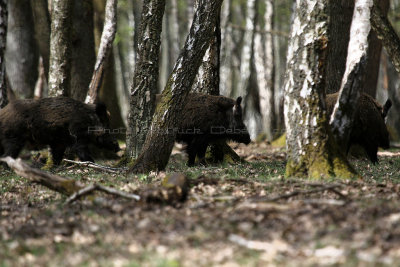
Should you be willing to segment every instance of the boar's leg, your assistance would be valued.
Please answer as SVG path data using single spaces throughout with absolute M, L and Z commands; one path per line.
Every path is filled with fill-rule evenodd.
M 377 154 L 378 150 L 378 146 L 377 144 L 369 143 L 364 143 L 363 146 L 367 153 L 369 159 L 370 159 L 372 163 L 376 164 L 378 161 Z
M 205 162 L 205 154 L 208 144 L 207 140 L 206 142 L 206 137 L 202 136 L 197 136 L 199 137 L 194 137 L 188 144 L 187 149 L 188 157 L 189 157 L 187 165 L 190 166 L 194 166 L 196 155 L 197 155 L 202 163 Z
M 25 142 L 17 139 L 12 138 L 14 139 L 3 139 L 2 141 L 2 145 L 4 150 L 2 157 L 10 156 L 13 158 L 17 158 L 20 152 L 24 146 L 25 144 Z
M 92 158 L 88 147 L 89 141 L 87 137 L 78 137 L 77 140 L 76 144 L 73 147 L 73 148 L 76 152 L 77 155 L 81 161 L 87 161 L 94 162 L 93 158 Z
M 50 145 L 51 151 L 52 156 L 54 165 L 59 165 L 62 159 L 63 159 L 64 153 L 66 149 L 66 146 L 63 144 L 57 143 L 59 144 L 52 144 Z

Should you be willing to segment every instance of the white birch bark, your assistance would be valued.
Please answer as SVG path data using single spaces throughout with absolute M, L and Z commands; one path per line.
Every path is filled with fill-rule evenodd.
M 220 70 L 220 91 L 221 95 L 230 96 L 232 89 L 232 59 L 233 57 L 232 52 L 233 48 L 232 27 L 228 25 L 230 21 L 231 13 L 231 4 L 232 0 L 225 0 L 222 6 L 221 17 L 221 60 L 220 65 L 221 63 Z
M 254 54 L 256 74 L 259 89 L 260 105 L 260 109 L 262 117 L 263 132 L 267 135 L 267 139 L 271 141 L 274 136 L 275 124 L 274 77 L 275 70 L 274 67 L 274 36 L 270 33 L 273 28 L 273 17 L 274 5 L 273 0 L 265 0 L 266 8 L 265 13 L 263 18 L 264 22 L 264 28 L 260 27 L 261 23 L 258 24 L 258 30 L 255 35 L 255 44 Z
M 348 49 L 348 53 L 345 72 L 342 81 L 338 99 L 330 119 L 330 124 L 333 132 L 340 146 L 347 147 L 350 130 L 355 112 L 356 103 L 357 103 L 361 88 L 363 88 L 363 81 L 362 76 L 364 72 L 367 59 L 368 47 L 368 37 L 371 31 L 371 25 L 370 20 L 371 14 L 371 10 L 373 6 L 373 0 L 356 0 L 350 33 L 350 39 Z
M 104 73 L 105 65 L 110 54 L 111 53 L 113 41 L 115 37 L 117 26 L 117 0 L 107 0 L 106 4 L 105 13 L 105 18 L 104 25 L 99 47 L 96 61 L 93 74 L 92 79 L 89 86 L 89 90 L 84 103 L 95 103 L 101 86 Z

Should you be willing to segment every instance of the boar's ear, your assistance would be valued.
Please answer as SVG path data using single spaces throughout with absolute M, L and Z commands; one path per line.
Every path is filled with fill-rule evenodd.
M 96 114 L 100 117 L 105 116 L 107 116 L 107 109 L 105 104 L 101 102 L 100 102 L 96 104 L 95 109 Z
M 236 105 L 239 106 L 240 106 L 242 101 L 242 97 L 240 95 L 236 100 Z
M 392 105 L 392 103 L 390 99 L 388 99 L 384 105 L 382 113 L 382 117 L 384 118 L 386 117 L 388 112 Z
M 217 103 L 220 109 L 224 111 L 225 111 L 232 108 L 235 104 L 234 100 L 229 98 L 224 97 L 220 97 L 219 99 L 218 97 L 218 101 Z

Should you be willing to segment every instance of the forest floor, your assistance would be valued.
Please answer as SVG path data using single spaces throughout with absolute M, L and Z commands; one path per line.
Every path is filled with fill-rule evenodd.
M 66 197 L 18 176 L 11 171 L 0 168 L 0 266 L 277 266 L 316 266 L 338 264 L 353 266 L 400 265 L 400 153 L 395 150 L 379 153 L 380 163 L 374 166 L 364 159 L 350 160 L 364 179 L 349 181 L 338 180 L 324 181 L 311 181 L 295 179 L 284 179 L 285 161 L 285 151 L 263 143 L 246 146 L 235 146 L 236 150 L 248 163 L 187 168 L 184 154 L 176 151 L 172 156 L 166 172 L 183 172 L 190 178 L 190 189 L 187 201 L 174 205 L 146 204 L 101 194 L 69 204 L 64 204 Z M 94 182 L 131 192 L 139 192 L 150 186 L 159 184 L 165 173 L 129 177 L 123 174 L 110 174 L 80 166 L 61 166 L 56 174 L 77 179 L 88 185 Z M 102 161 L 103 165 L 111 165 L 116 162 Z

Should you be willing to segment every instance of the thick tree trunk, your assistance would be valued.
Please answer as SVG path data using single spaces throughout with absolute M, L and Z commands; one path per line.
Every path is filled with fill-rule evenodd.
M 42 58 L 44 70 L 46 81 L 48 80 L 49 70 L 50 45 L 50 31 L 51 25 L 50 16 L 48 8 L 48 0 L 30 0 L 32 8 L 33 18 L 34 22 L 35 34 L 36 41 L 38 45 L 40 54 Z
M 7 105 L 8 101 L 7 94 L 7 85 L 6 81 L 5 62 L 6 38 L 7 40 L 7 25 L 8 17 L 7 4 L 7 0 L 0 0 L 0 109 Z
M 257 77 L 257 82 L 259 87 L 260 103 L 260 110 L 262 117 L 263 132 L 266 134 L 268 140 L 272 141 L 274 137 L 274 131 L 276 128 L 276 124 L 274 84 L 275 67 L 274 66 L 274 37 L 271 32 L 273 30 L 274 12 L 274 0 L 268 0 L 264 2 L 266 3 L 264 17 L 259 19 L 257 31 L 255 37 L 255 51 L 254 49 L 255 66 Z
M 112 44 L 115 37 L 117 26 L 117 0 L 107 0 L 106 4 L 105 13 L 105 18 L 103 30 L 101 37 L 100 44 L 94 69 L 90 83 L 88 93 L 85 100 L 85 103 L 96 103 L 98 99 L 98 95 L 101 87 L 107 61 L 112 50 Z
M 400 45 L 400 41 L 399 37 L 393 27 L 388 20 L 387 17 L 381 9 L 376 3 L 378 2 L 374 0 L 375 4 L 373 10 L 372 8 L 371 24 L 379 39 L 382 40 L 384 46 L 388 54 L 390 59 L 398 73 L 400 73 L 400 54 L 399 49 Z
M 154 113 L 155 97 L 157 92 L 159 52 L 161 43 L 162 22 L 165 8 L 165 0 L 158 0 L 154 1 L 148 0 L 143 1 L 142 18 L 140 29 L 140 35 L 138 47 L 138 59 L 135 71 L 133 83 L 131 90 L 130 105 L 130 112 L 128 118 L 128 123 L 129 129 L 127 137 L 128 142 L 127 151 L 127 156 L 131 158 L 137 158 L 141 150 L 149 130 L 153 113 Z
M 13 88 L 16 94 L 23 98 L 30 98 L 33 96 L 35 85 L 38 75 L 38 51 L 33 33 L 34 31 L 34 25 L 32 15 L 32 11 L 29 0 L 8 0 L 8 29 L 7 38 L 6 65 L 7 73 L 11 87 Z
M 330 18 L 329 23 L 329 34 L 330 38 L 329 42 L 327 58 L 326 75 L 326 86 L 325 93 L 329 94 L 338 92 L 340 88 L 342 79 L 346 66 L 347 51 L 350 38 L 350 30 L 353 14 L 355 0 L 336 0 L 331 2 L 329 10 L 329 14 Z
M 141 153 L 130 171 L 134 173 L 146 173 L 153 170 L 163 170 L 167 164 L 176 136 L 176 128 L 178 124 L 179 116 L 203 58 L 213 34 L 217 17 L 219 13 L 222 2 L 222 0 L 208 1 L 210 0 L 201 0 L 196 10 L 191 28 L 183 49 L 175 65 L 174 69 L 162 94 L 161 102 L 157 107 L 151 126 Z
M 93 5 L 92 0 L 81 0 L 77 1 L 74 1 L 73 14 L 72 31 L 71 76 L 72 78 L 70 87 L 71 92 L 70 96 L 75 99 L 80 101 L 84 101 L 86 96 L 91 79 L 96 58 L 95 57 L 94 31 L 93 16 Z
M 346 69 L 342 81 L 339 93 L 338 101 L 332 114 L 330 121 L 331 128 L 338 144 L 346 154 L 350 136 L 350 131 L 353 124 L 356 106 L 360 94 L 366 85 L 365 76 L 367 72 L 368 53 L 370 49 L 369 42 L 369 36 L 371 36 L 371 26 L 370 22 L 371 10 L 373 4 L 373 0 L 356 0 L 354 10 L 355 10 L 350 31 L 350 39 L 348 47 Z
M 285 87 L 285 118 L 287 134 L 287 155 L 286 176 L 298 176 L 316 179 L 332 177 L 353 177 L 357 175 L 339 150 L 329 130 L 328 119 L 323 104 L 324 91 L 325 87 L 324 79 L 325 71 L 324 67 L 326 58 L 328 39 L 327 6 L 330 1 L 326 0 L 302 0 L 297 2 L 294 20 L 292 27 L 288 52 L 288 57 Z
M 70 38 L 71 24 L 72 0 L 52 0 L 51 30 L 50 41 L 50 55 L 49 78 L 48 85 L 49 83 L 49 96 L 69 96 L 70 92 L 70 81 L 71 59 L 71 42 Z

